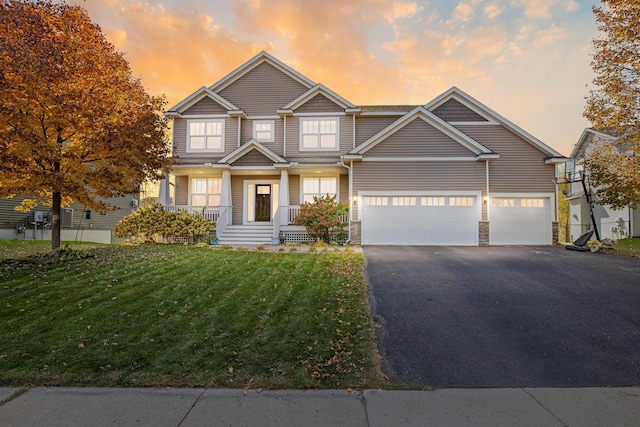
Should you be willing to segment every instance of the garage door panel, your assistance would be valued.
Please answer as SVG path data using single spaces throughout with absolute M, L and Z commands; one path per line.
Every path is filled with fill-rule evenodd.
M 546 245 L 551 243 L 550 228 L 550 218 L 551 204 L 549 198 L 523 197 L 498 197 L 491 199 L 490 216 L 490 244 L 497 244 Z
M 366 199 L 363 207 L 362 228 L 362 244 L 421 245 L 477 245 L 477 238 L 478 210 L 476 197 L 464 197 L 462 201 L 470 206 L 449 206 L 449 198 L 439 196 L 434 198 L 426 197 L 397 198 L 376 197 L 375 205 L 368 204 Z M 403 199 L 414 204 L 407 206 L 396 206 L 398 202 L 402 203 Z M 380 205 L 383 201 L 387 205 Z M 445 206 L 438 206 L 439 202 Z

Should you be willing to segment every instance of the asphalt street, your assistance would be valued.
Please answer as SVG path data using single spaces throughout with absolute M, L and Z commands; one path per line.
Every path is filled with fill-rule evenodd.
M 391 382 L 438 387 L 574 387 L 637 386 L 640 382 L 640 259 L 610 254 L 575 252 L 556 247 L 421 247 L 366 246 L 364 250 L 371 301 L 385 373 Z

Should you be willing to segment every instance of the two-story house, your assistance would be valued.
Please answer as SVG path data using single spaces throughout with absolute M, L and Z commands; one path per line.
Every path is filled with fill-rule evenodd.
M 165 113 L 173 120 L 173 149 L 179 160 L 170 177 L 174 190 L 175 209 L 207 210 L 217 221 L 217 233 L 221 243 L 266 243 L 280 236 L 289 241 L 305 241 L 306 231 L 293 223 L 300 204 L 327 193 L 350 205 L 349 238 L 353 244 L 462 245 L 512 244 L 545 245 L 555 242 L 556 217 L 554 176 L 556 163 L 567 160 L 551 148 L 462 91 L 454 87 L 424 105 L 356 105 L 321 84 L 317 84 L 264 51 L 212 85 L 199 89 Z M 159 200 L 170 200 L 166 191 Z

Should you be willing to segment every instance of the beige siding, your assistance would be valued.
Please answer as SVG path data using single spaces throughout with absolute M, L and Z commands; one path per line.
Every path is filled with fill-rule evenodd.
M 354 163 L 353 190 L 358 192 L 367 191 L 436 191 L 441 190 L 448 191 L 467 190 L 480 191 L 485 189 L 485 163 L 472 161 L 457 162 L 447 161 L 431 162 L 362 162 Z
M 555 175 L 554 165 L 545 165 L 546 155 L 508 130 L 498 125 L 489 126 L 485 125 L 466 125 L 457 127 L 459 129 L 485 146 L 500 155 L 499 159 L 491 162 L 489 167 L 490 175 L 490 192 L 554 192 L 555 188 L 551 180 Z
M 300 175 L 289 175 L 289 201 L 290 205 L 300 205 Z
M 296 113 L 321 112 L 344 112 L 344 109 L 323 95 L 322 94 L 318 94 L 297 109 L 296 108 Z
M 252 150 L 232 164 L 235 166 L 273 166 L 273 161 L 268 158 L 263 154 L 256 150 Z
M 358 117 L 356 120 L 356 146 L 361 144 L 382 130 L 397 120 L 399 117 Z
M 220 95 L 244 111 L 248 116 L 265 115 L 273 115 L 284 106 L 308 90 L 305 86 L 280 71 L 268 63 L 262 63 L 221 91 Z
M 175 176 L 175 205 L 188 205 L 188 182 L 189 176 Z
M 451 122 L 486 122 L 489 121 L 454 99 L 450 99 L 432 111 L 435 115 L 446 121 Z
M 205 97 L 189 108 L 182 113 L 184 115 L 200 115 L 223 114 L 227 114 L 227 109 L 208 97 Z
M 418 117 L 411 122 L 368 151 L 364 156 L 369 157 L 450 157 L 454 156 L 459 157 L 467 157 L 476 155 L 451 138 L 445 135 Z
M 276 154 L 282 157 L 283 153 L 284 127 L 284 119 L 267 119 L 274 121 L 275 127 L 274 142 L 260 142 L 260 144 L 264 146 Z M 246 119 L 242 120 L 241 129 L 241 143 L 244 144 L 253 138 L 253 132 L 254 120 Z
M 339 189 L 340 187 L 339 194 L 339 202 L 342 203 L 349 202 L 350 196 L 348 192 L 349 190 L 349 184 L 348 175 L 340 175 L 339 180 Z
M 232 206 L 233 204 L 232 215 L 232 224 L 239 225 L 243 223 L 243 214 L 244 192 L 244 180 L 250 180 L 254 181 L 259 180 L 280 181 L 280 175 L 257 176 L 255 175 L 232 175 L 231 178 Z

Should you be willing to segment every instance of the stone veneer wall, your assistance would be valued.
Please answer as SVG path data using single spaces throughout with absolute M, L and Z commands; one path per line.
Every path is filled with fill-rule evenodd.
M 351 221 L 350 225 L 351 239 L 351 244 L 354 245 L 361 245 L 361 222 L 359 221 Z
M 490 242 L 489 241 L 489 228 L 490 226 L 489 221 L 479 221 L 479 246 L 488 246 Z
M 552 224 L 552 243 L 553 245 L 557 245 L 559 241 L 559 224 L 557 221 L 553 221 Z

